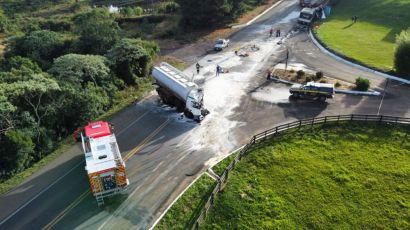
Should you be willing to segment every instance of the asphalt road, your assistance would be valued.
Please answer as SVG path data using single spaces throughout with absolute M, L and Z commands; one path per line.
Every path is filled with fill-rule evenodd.
M 281 123 L 314 116 L 346 114 L 379 114 L 410 117 L 409 87 L 395 82 L 389 82 L 383 103 L 381 97 L 368 97 L 344 95 L 338 95 L 332 100 L 322 103 L 305 100 L 293 101 L 288 98 L 288 86 L 265 80 L 265 69 L 283 61 L 284 53 L 287 47 L 291 50 L 290 63 L 303 63 L 309 68 L 324 71 L 327 75 L 352 82 L 357 76 L 368 77 L 375 88 L 383 89 L 385 85 L 384 79 L 338 62 L 320 52 L 308 39 L 307 34 L 302 32 L 291 36 L 281 45 L 277 45 L 276 40 L 268 37 L 268 31 L 271 26 L 278 27 L 287 32 L 293 28 L 294 20 L 292 15 L 298 10 L 297 1 L 285 1 L 253 24 L 232 36 L 232 49 L 238 47 L 244 48 L 257 44 L 260 50 L 253 52 L 248 58 L 237 58 L 230 49 L 220 53 L 211 53 L 203 57 L 199 62 L 204 66 L 200 76 L 194 76 L 194 81 L 205 82 L 205 103 L 209 105 L 213 113 L 200 125 L 182 118 L 172 109 L 160 104 L 155 94 L 143 101 L 124 110 L 112 120 L 121 151 L 126 160 L 127 170 L 131 185 L 125 194 L 108 199 L 103 207 L 98 207 L 90 192 L 84 166 L 82 153 L 78 146 L 73 147 L 59 158 L 12 191 L 0 198 L 0 229 L 38 229 L 42 228 L 65 229 L 130 229 L 148 229 L 181 191 L 201 172 L 234 149 L 246 143 L 252 135 Z M 231 72 L 216 79 L 213 71 L 216 63 L 221 64 Z M 185 71 L 190 74 L 195 70 L 191 67 Z M 230 96 L 223 98 L 224 93 Z

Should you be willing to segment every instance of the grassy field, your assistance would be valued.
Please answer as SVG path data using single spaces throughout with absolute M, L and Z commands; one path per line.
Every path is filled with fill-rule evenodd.
M 409 126 L 374 125 L 346 123 L 339 126 L 327 125 L 308 128 L 281 136 L 257 146 L 250 154 L 246 156 L 230 174 L 229 180 L 223 192 L 219 195 L 202 228 L 209 229 L 410 229 L 410 131 Z
M 207 175 L 204 174 L 194 183 L 174 205 L 170 208 L 166 214 L 155 228 L 156 229 L 190 229 L 196 219 L 199 215 L 199 213 L 204 204 L 205 204 L 206 200 L 214 188 L 216 182 Z
M 410 0 L 337 0 L 333 0 L 338 3 L 333 7 L 331 16 L 317 30 L 318 37 L 332 49 L 339 53 L 365 64 L 374 67 L 387 71 L 392 70 L 396 35 L 410 26 Z M 351 17 L 355 15 L 359 17 L 357 23 L 352 23 Z

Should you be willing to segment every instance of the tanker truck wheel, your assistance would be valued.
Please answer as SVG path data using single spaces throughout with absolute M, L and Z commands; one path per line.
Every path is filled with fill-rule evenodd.
M 185 110 L 184 113 L 185 116 L 190 119 L 193 119 L 194 117 L 193 113 L 187 110 Z

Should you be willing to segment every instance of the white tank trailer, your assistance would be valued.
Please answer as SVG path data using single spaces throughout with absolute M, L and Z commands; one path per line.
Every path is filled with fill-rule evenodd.
M 158 87 L 156 89 L 161 99 L 164 103 L 176 108 L 178 112 L 184 112 L 185 116 L 198 122 L 202 121 L 205 116 L 210 112 L 203 107 L 203 90 L 194 83 L 188 80 L 189 78 L 183 73 L 179 70 L 167 63 L 163 62 L 158 66 L 154 67 L 152 73 Z

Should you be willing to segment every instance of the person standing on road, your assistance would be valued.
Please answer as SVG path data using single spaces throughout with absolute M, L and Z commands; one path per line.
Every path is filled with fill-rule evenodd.
M 281 32 L 279 27 L 276 31 L 276 37 L 280 37 L 281 36 Z
M 196 66 L 197 73 L 198 75 L 200 71 L 200 67 L 201 67 L 199 63 L 197 61 Z
M 273 32 L 273 28 L 271 28 L 269 32 L 270 33 L 270 37 L 272 37 Z
M 216 67 L 216 76 L 219 76 L 220 71 L 220 67 L 218 64 Z

